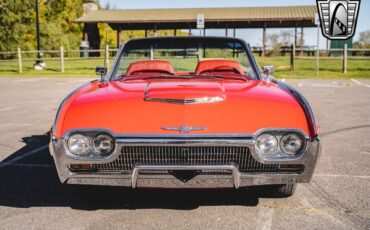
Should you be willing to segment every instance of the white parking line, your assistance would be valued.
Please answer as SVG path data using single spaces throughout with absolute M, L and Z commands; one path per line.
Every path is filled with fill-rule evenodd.
M 40 151 L 45 149 L 48 148 L 48 145 L 43 145 L 45 146 L 42 146 L 38 148 L 24 154 L 20 156 L 14 158 L 8 161 L 1 163 L 0 164 L 0 168 L 10 165 L 11 165 L 20 160 L 27 157 L 37 153 Z
M 0 112 L 6 111 L 14 109 L 14 107 L 7 107 L 3 108 L 0 108 Z
M 370 179 L 370 176 L 354 175 L 337 174 L 314 174 L 314 176 L 323 177 L 338 177 L 353 178 L 368 179 Z
M 302 87 L 317 88 L 344 88 L 345 86 L 345 85 L 338 83 L 334 82 L 332 83 L 298 83 L 298 87 Z
M 365 87 L 370 88 L 370 85 L 366 84 L 354 79 L 352 79 L 350 80 L 357 84 Z

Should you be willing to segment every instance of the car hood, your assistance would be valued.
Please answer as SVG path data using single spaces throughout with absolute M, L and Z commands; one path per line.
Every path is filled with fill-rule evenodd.
M 192 131 L 188 134 L 253 134 L 264 128 L 286 128 L 299 129 L 308 134 L 308 127 L 304 111 L 298 102 L 288 93 L 280 88 L 274 83 L 255 80 L 242 81 L 238 80 L 192 79 L 178 80 L 143 80 L 115 81 L 102 84 L 98 82 L 94 82 L 75 93 L 65 105 L 58 125 L 57 136 L 61 136 L 70 130 L 77 129 L 93 129 L 102 128 L 107 129 L 116 134 L 177 134 L 181 132 L 167 128 L 188 127 L 202 127 L 201 130 Z

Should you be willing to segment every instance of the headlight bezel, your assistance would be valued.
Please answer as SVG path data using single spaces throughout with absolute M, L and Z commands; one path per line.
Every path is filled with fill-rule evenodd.
M 291 133 L 286 133 L 285 135 L 281 136 L 279 143 L 280 148 L 281 150 L 286 156 L 293 157 L 298 154 L 304 149 L 305 145 L 305 139 L 300 135 L 299 134 L 290 132 Z M 299 148 L 295 151 L 293 151 L 291 152 L 285 149 L 287 147 L 284 147 L 284 138 L 285 138 L 289 136 L 295 136 L 299 138 L 301 142 L 301 144 Z
M 91 143 L 90 145 L 91 140 L 86 136 L 80 133 L 72 133 L 66 140 L 66 147 L 68 151 L 72 154 L 77 157 L 83 157 L 87 155 L 88 155 L 89 152 L 91 147 Z M 85 148 L 82 152 L 78 153 L 72 150 L 71 144 L 72 145 L 74 144 L 70 142 L 74 141 L 71 139 L 79 139 L 79 140 L 84 142 L 87 146 L 83 147 Z
M 117 145 L 115 136 L 112 135 L 111 132 L 104 130 L 75 130 L 69 132 L 62 138 L 63 140 L 66 155 L 75 160 L 85 160 L 89 161 L 102 160 L 109 159 L 115 153 Z M 77 155 L 72 152 L 69 148 L 68 143 L 69 139 L 75 135 L 82 135 L 89 139 L 89 145 L 88 149 L 86 153 L 82 155 Z M 96 151 L 95 150 L 93 146 L 94 144 L 93 142 L 95 137 L 99 136 L 101 135 L 105 135 L 110 137 L 113 141 L 113 147 L 109 153 L 105 154 L 100 154 Z
M 259 131 L 255 136 L 255 141 L 254 148 L 257 155 L 261 160 L 272 161 L 287 161 L 296 160 L 301 157 L 304 153 L 307 147 L 307 142 L 309 139 L 302 131 L 295 129 L 266 129 Z M 278 142 L 278 147 L 276 151 L 272 154 L 268 155 L 261 154 L 258 150 L 257 145 L 257 139 L 264 134 L 270 134 L 275 136 Z M 288 154 L 283 150 L 281 145 L 281 141 L 284 136 L 288 135 L 292 134 L 296 135 L 301 138 L 302 142 L 302 146 L 301 147 L 296 153 L 297 154 Z
M 256 146 L 256 151 L 263 156 L 268 157 L 272 155 L 278 150 L 279 146 L 279 142 L 275 135 L 271 133 L 267 132 L 261 134 L 256 137 L 256 141 L 255 148 Z M 275 142 L 275 146 L 273 147 L 273 151 L 269 151 L 268 153 L 264 152 L 261 149 L 258 142 L 261 141 L 258 139 L 262 139 L 262 137 L 268 138 L 272 141 Z
M 110 155 L 114 152 L 115 146 L 115 139 L 111 135 L 104 133 L 100 133 L 96 135 L 92 138 L 92 147 L 95 153 L 99 155 L 100 156 L 105 157 Z M 105 137 L 111 141 L 112 145 L 111 149 L 107 152 L 103 153 L 100 149 L 99 151 L 95 145 L 95 142 L 98 137 Z

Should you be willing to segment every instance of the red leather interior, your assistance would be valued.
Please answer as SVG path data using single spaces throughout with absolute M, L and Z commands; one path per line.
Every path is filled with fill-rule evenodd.
M 198 63 L 198 65 L 195 72 L 196 75 L 206 74 L 219 73 L 226 73 L 230 74 L 231 73 L 244 75 L 243 68 L 239 62 L 233 60 L 221 59 L 214 59 L 210 60 L 204 60 Z
M 135 75 L 145 74 L 146 75 L 151 73 L 154 74 L 162 73 L 165 74 L 175 75 L 175 72 L 173 68 L 171 63 L 169 61 L 157 60 L 147 60 L 143 61 L 139 61 L 131 63 L 126 73 L 126 76 Z
M 188 71 L 176 71 L 176 76 L 185 76 L 190 75 L 190 72 Z

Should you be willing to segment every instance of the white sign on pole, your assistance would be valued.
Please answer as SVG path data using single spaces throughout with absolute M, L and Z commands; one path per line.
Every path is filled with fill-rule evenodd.
M 316 58 L 317 60 L 316 59 L 317 67 L 317 76 L 319 76 L 320 66 L 320 21 L 319 14 L 316 13 L 315 16 L 315 25 L 317 25 L 317 45 Z
M 197 17 L 197 29 L 204 29 L 205 25 L 205 21 L 204 14 L 198 14 Z
M 316 13 L 315 16 L 315 25 L 320 25 L 320 18 L 318 13 Z

